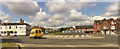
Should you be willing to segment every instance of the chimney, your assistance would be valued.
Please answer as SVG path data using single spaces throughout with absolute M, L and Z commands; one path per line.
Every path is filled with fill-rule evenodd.
M 22 23 L 24 23 L 24 20 L 22 20 Z
M 0 20 L 0 24 L 2 24 L 2 20 Z
M 22 19 L 20 19 L 20 23 L 22 23 Z

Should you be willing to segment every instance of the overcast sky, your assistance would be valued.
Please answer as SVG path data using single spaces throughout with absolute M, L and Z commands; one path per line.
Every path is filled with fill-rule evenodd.
M 0 10 L 0 19 L 4 21 L 2 22 L 19 22 L 20 17 L 21 18 L 26 21 L 25 22 L 30 24 L 33 25 L 45 26 L 50 27 L 64 27 L 69 26 L 84 25 L 92 25 L 95 19 L 96 20 L 100 20 L 105 18 L 109 19 L 107 18 L 112 18 L 117 19 L 115 18 L 120 17 L 119 15 L 118 17 L 118 13 L 117 15 L 119 9 L 118 8 L 118 3 L 116 2 L 67 2 L 64 0 L 60 0 L 60 2 L 35 2 L 31 0 L 33 2 L 19 2 L 21 1 L 15 2 L 1 2 L 0 5 L 2 8 L 0 8 L 1 9 L 3 10 Z

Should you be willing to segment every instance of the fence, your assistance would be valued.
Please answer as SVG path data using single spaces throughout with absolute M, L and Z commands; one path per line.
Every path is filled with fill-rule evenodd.
M 69 30 L 65 31 L 62 31 L 63 34 L 84 34 L 86 32 L 83 30 Z

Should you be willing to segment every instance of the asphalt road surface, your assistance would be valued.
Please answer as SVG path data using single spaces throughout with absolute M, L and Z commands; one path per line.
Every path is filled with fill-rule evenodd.
M 28 44 L 42 45 L 71 45 L 69 46 L 74 45 L 97 45 L 110 44 L 118 44 L 118 36 L 101 36 L 106 38 L 91 39 L 51 39 L 47 38 L 37 39 L 30 39 L 29 36 L 16 36 L 18 37 L 4 38 L 3 37 L 2 41 L 6 41 L 7 40 L 12 42 L 21 43 L 27 44 L 30 45 Z M 85 47 L 79 47 L 77 48 L 71 48 L 74 49 L 116 49 L 118 48 L 107 47 L 109 48 L 105 47 L 101 48 L 102 47 L 95 47 L 97 48 L 91 47 L 93 48 Z M 51 49 L 49 48 L 53 49 L 57 49 L 53 47 L 32 47 L 31 45 L 31 48 L 27 47 L 28 48 L 22 48 L 25 49 L 31 49 L 35 48 L 38 49 L 40 48 L 45 49 L 43 48 L 47 49 Z M 68 47 L 64 48 L 66 47 L 59 47 L 59 49 L 70 49 L 70 47 L 66 48 Z
M 15 42 L 19 43 L 32 44 L 42 44 L 55 45 L 94 45 L 107 44 L 118 44 L 118 36 L 103 36 L 106 38 L 102 38 L 98 39 L 100 38 L 96 39 L 50 39 L 46 38 L 38 39 L 31 39 L 27 36 L 19 36 L 15 37 L 12 38 L 14 38 L 18 41 Z M 54 37 L 53 36 L 53 38 L 54 38 Z

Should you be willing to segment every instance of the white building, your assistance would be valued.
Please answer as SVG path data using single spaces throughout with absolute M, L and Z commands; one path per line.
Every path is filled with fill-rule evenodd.
M 22 35 L 28 35 L 30 32 L 31 26 L 28 24 L 23 22 L 25 21 L 21 19 L 20 22 L 21 23 L 1 23 L 0 26 L 0 34 L 3 36 L 9 36 Z

